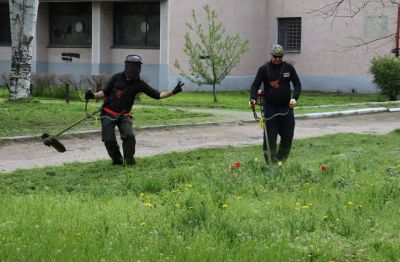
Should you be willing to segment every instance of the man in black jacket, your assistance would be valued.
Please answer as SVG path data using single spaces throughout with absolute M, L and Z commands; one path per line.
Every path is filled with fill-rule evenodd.
M 298 76 L 294 68 L 291 64 L 282 61 L 284 51 L 282 46 L 276 44 L 271 47 L 271 60 L 259 68 L 255 79 L 251 87 L 249 107 L 254 108 L 256 101 L 257 92 L 263 82 L 264 88 L 264 115 L 266 119 L 265 126 L 267 133 L 270 152 L 268 150 L 265 134 L 263 143 L 264 155 L 266 162 L 269 158 L 274 162 L 283 161 L 287 159 L 291 149 L 294 133 L 295 123 L 293 109 L 296 104 L 301 92 L 301 84 Z M 277 138 L 279 134 L 280 140 L 279 148 L 277 151 Z M 291 90 L 290 82 L 292 82 L 294 88 L 293 97 Z
M 133 165 L 136 163 L 134 158 L 136 141 L 132 125 L 131 114 L 130 112 L 134 103 L 135 98 L 137 94 L 143 92 L 148 96 L 154 99 L 161 99 L 169 97 L 182 91 L 183 83 L 179 82 L 172 91 L 164 92 L 160 92 L 154 89 L 140 79 L 142 60 L 140 56 L 136 55 L 128 55 L 125 60 L 125 71 L 113 75 L 111 79 L 103 90 L 93 94 L 89 89 L 84 96 L 86 100 L 97 98 L 105 98 L 101 113 L 102 133 L 102 138 L 108 153 L 112 160 L 113 165 L 121 165 L 125 163 L 127 165 Z M 123 152 L 122 156 L 116 139 L 115 130 L 117 125 L 121 136 Z

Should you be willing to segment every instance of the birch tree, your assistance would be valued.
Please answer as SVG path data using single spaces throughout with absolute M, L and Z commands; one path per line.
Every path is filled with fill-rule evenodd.
M 10 91 L 9 100 L 16 100 L 29 97 L 30 93 L 30 83 L 32 59 L 32 42 L 35 36 L 36 25 L 39 0 L 9 0 L 10 16 L 11 38 L 12 43 L 11 58 L 10 84 L 9 89 Z

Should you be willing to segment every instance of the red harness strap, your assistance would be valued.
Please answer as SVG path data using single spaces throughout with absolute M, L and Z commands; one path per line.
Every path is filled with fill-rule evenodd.
M 101 108 L 106 112 L 114 116 L 118 117 L 120 114 L 121 113 L 112 110 L 106 107 Z M 127 117 L 131 117 L 131 113 L 129 112 L 122 114 Z

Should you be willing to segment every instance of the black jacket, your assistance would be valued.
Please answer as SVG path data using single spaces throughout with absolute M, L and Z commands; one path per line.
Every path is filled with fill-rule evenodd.
M 135 80 L 127 80 L 125 73 L 121 72 L 113 75 L 111 79 L 107 84 L 103 91 L 105 95 L 105 106 L 112 110 L 116 112 L 130 112 L 132 107 L 134 103 L 135 98 L 138 93 L 143 92 L 150 97 L 156 99 L 160 99 L 160 92 L 154 89 L 147 84 L 143 81 L 139 79 Z
M 298 100 L 301 90 L 301 83 L 297 74 L 294 68 L 291 64 L 284 62 L 280 64 L 274 64 L 270 61 L 259 68 L 256 76 L 251 87 L 251 93 L 250 98 L 255 100 L 257 92 L 263 82 L 264 86 L 264 91 L 265 103 L 277 106 L 283 106 L 288 107 L 291 97 L 290 81 L 292 83 L 294 88 L 293 97 L 294 99 Z M 279 84 L 279 88 L 273 88 L 269 82 L 278 80 Z

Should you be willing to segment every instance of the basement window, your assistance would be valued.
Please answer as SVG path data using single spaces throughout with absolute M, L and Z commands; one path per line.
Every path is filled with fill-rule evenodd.
M 301 19 L 300 17 L 298 18 L 278 18 L 278 43 L 284 47 L 285 51 L 290 52 L 300 52 L 301 50 Z

